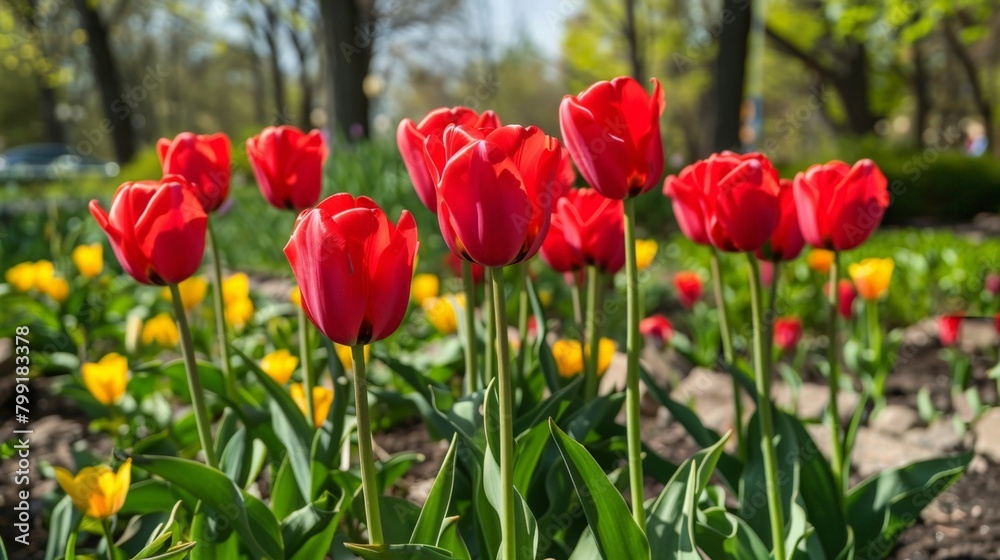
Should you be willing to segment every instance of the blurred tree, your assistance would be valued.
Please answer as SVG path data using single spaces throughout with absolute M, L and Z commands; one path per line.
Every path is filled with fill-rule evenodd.
M 44 137 L 47 141 L 55 143 L 65 143 L 65 135 L 62 124 L 57 117 L 57 93 L 53 84 L 59 80 L 52 72 L 52 65 L 49 61 L 50 56 L 44 28 L 46 15 L 40 12 L 37 0 L 6 0 L 12 13 L 19 19 L 11 22 L 16 26 L 20 24 L 23 32 L 21 36 L 29 42 L 24 43 L 35 47 L 27 52 L 22 48 L 21 56 L 33 54 L 37 55 L 34 59 L 25 61 L 31 66 L 38 93 L 38 108 L 44 131 Z M 13 42 L 13 35 L 7 38 Z
M 741 109 L 744 97 L 748 41 L 751 24 L 751 0 L 723 0 L 721 16 L 723 24 L 720 28 L 718 39 L 719 46 L 715 61 L 714 82 L 715 122 L 711 151 L 737 150 L 740 146 Z
M 81 28 L 85 31 L 93 69 L 101 96 L 106 120 L 102 122 L 102 130 L 111 136 L 118 162 L 125 163 L 131 160 L 136 150 L 135 134 L 133 128 L 133 113 L 122 104 L 126 96 L 126 86 L 119 72 L 119 64 L 111 49 L 108 27 L 98 10 L 101 3 L 88 0 L 73 0 L 80 17 Z M 116 9 L 121 10 L 127 4 L 127 0 L 119 0 Z

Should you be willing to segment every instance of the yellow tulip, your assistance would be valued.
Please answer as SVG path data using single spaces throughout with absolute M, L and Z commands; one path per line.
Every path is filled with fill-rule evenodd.
M 90 362 L 82 364 L 82 378 L 87 389 L 98 401 L 105 405 L 110 405 L 119 401 L 125 393 L 128 380 L 128 364 L 126 358 L 116 353 L 109 353 L 96 363 Z
M 320 428 L 327 417 L 333 400 L 334 393 L 332 389 L 321 386 L 315 386 L 312 392 L 313 396 L 314 416 L 313 420 L 315 427 Z M 305 391 L 303 385 L 299 383 L 291 384 L 290 391 L 290 396 L 304 414 L 306 413 L 306 408 Z
M 71 254 L 72 260 L 81 275 L 87 278 L 92 278 L 98 276 L 103 271 L 103 246 L 99 243 L 87 245 L 82 245 L 75 247 Z
M 301 293 L 300 288 L 296 285 L 291 291 L 289 295 L 289 299 L 295 306 L 300 307 L 302 306 L 301 301 Z
M 251 298 L 244 298 L 225 302 L 224 317 L 227 324 L 236 329 L 240 329 L 248 323 L 254 314 L 254 306 Z
M 278 384 L 283 385 L 288 382 L 297 366 L 299 361 L 297 357 L 293 355 L 286 349 L 279 349 L 264 356 L 260 363 L 261 369 Z
M 543 308 L 547 308 L 552 304 L 553 294 L 551 290 L 542 289 L 538 291 L 538 296 L 539 302 Z
M 421 305 L 430 298 L 435 297 L 439 294 L 440 282 L 439 278 L 435 274 L 427 273 L 422 274 L 417 274 L 414 278 L 411 287 L 411 300 L 417 305 Z
M 427 318 L 439 333 L 448 334 L 456 332 L 458 323 L 456 310 L 453 304 L 453 299 L 463 310 L 465 306 L 465 298 L 464 294 L 447 294 L 440 297 L 430 297 L 424 300 L 422 308 Z
M 882 297 L 888 289 L 894 267 L 894 261 L 889 258 L 867 258 L 858 263 L 851 264 L 847 269 L 854 283 L 859 296 L 868 301 L 876 301 Z
M 236 273 L 223 280 L 222 285 L 223 302 L 227 305 L 231 303 L 249 299 L 250 286 L 248 276 L 244 273 Z
M 176 346 L 179 341 L 179 333 L 176 325 L 171 315 L 167 313 L 162 313 L 146 321 L 143 327 L 141 337 L 143 345 L 149 345 L 156 344 L 162 347 L 167 348 Z
M 821 274 L 828 274 L 832 265 L 834 257 L 834 252 L 822 249 L 813 249 L 807 256 L 807 263 L 810 268 Z
M 46 260 L 41 260 L 34 263 L 34 288 L 39 291 L 44 293 L 47 292 L 49 285 L 55 278 L 55 272 L 53 263 Z
M 181 296 L 181 301 L 185 310 L 189 311 L 201 304 L 207 294 L 208 282 L 204 277 L 198 276 L 194 276 L 179 283 L 178 286 Z M 168 301 L 172 301 L 172 296 L 169 288 L 162 289 L 162 297 Z
M 5 273 L 5 281 L 9 284 L 16 290 L 20 292 L 26 292 L 32 289 L 35 285 L 35 264 L 31 262 L 22 262 L 8 269 Z
M 69 294 L 69 283 L 65 278 L 58 277 L 50 279 L 42 291 L 54 300 L 60 303 L 64 303 Z
M 640 239 L 635 241 L 636 249 L 636 264 L 638 270 L 642 270 L 651 265 L 658 251 L 658 243 L 652 239 Z
M 82 468 L 75 476 L 64 468 L 56 467 L 55 472 L 58 483 L 71 499 L 75 507 L 86 516 L 99 519 L 105 519 L 117 513 L 123 507 L 131 481 L 131 459 L 127 459 L 116 473 L 107 465 L 102 465 Z
M 345 371 L 351 371 L 353 368 L 353 364 L 352 351 L 351 347 L 334 343 L 335 350 L 340 361 Z M 364 355 L 365 363 L 367 364 L 370 358 L 370 346 L 366 345 L 364 348 Z
M 566 378 L 574 377 L 583 371 L 583 354 L 580 342 L 575 340 L 560 339 L 552 345 L 551 350 L 557 365 L 559 375 Z M 617 346 L 613 340 L 606 338 L 601 338 L 598 345 L 598 357 L 597 372 L 598 376 L 603 375 L 609 368 Z

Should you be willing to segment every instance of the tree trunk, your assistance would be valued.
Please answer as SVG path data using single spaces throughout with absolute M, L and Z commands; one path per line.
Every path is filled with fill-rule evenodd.
M 931 99 L 929 79 L 922 49 L 923 40 L 918 40 L 913 43 L 914 70 L 912 80 L 916 101 L 914 125 L 914 136 L 915 144 L 919 147 L 924 147 L 924 132 L 927 128 L 928 119 L 931 109 Z
M 304 130 L 308 130 L 312 128 L 311 119 L 311 114 L 313 102 L 313 98 L 312 85 L 307 68 L 308 62 L 308 53 L 302 41 L 299 37 L 295 29 L 289 27 L 289 32 L 293 46 L 298 56 L 300 67 L 299 83 L 301 91 L 299 118 L 300 127 Z
M 105 133 L 111 135 L 118 163 L 125 163 L 132 159 L 136 150 L 132 113 L 126 101 L 126 89 L 120 77 L 117 62 L 110 48 L 108 32 L 93 3 L 87 0 L 75 0 L 75 5 L 80 15 L 82 26 L 87 36 L 87 42 L 101 95 L 106 119 L 100 129 L 91 132 L 95 138 L 87 138 L 91 143 L 98 144 Z M 100 132 L 100 139 L 96 138 Z
M 733 14 L 731 21 L 724 21 L 719 38 L 719 48 L 715 63 L 715 91 L 714 96 L 716 104 L 714 131 L 712 146 L 713 151 L 736 150 L 740 147 L 741 106 L 743 101 L 747 51 L 752 14 L 750 3 L 743 0 L 723 0 L 723 14 Z
M 989 149 L 994 149 L 993 140 L 992 104 L 986 95 L 981 84 L 975 62 L 966 47 L 962 42 L 955 30 L 953 21 L 949 21 L 943 26 L 946 40 L 961 66 L 971 89 L 974 103 L 983 121 L 984 129 Z
M 635 0 L 624 0 L 625 14 L 625 20 L 623 32 L 628 45 L 629 64 L 631 69 L 632 77 L 636 80 L 642 82 L 645 78 L 644 59 L 636 25 L 635 8 Z
M 363 89 L 364 80 L 368 73 L 372 55 L 374 39 L 371 18 L 371 3 L 363 0 L 320 1 L 321 13 L 324 27 L 326 62 L 331 71 L 327 73 L 328 79 L 328 115 L 333 116 L 330 124 L 331 132 L 339 133 L 347 140 L 367 138 L 369 134 L 369 101 Z
M 287 117 L 284 90 L 284 79 L 281 67 L 277 43 L 277 36 L 279 22 L 277 14 L 265 3 L 265 14 L 267 22 L 267 29 L 262 30 L 268 46 L 272 80 L 273 93 L 275 108 L 274 116 L 276 124 L 285 124 L 290 121 Z

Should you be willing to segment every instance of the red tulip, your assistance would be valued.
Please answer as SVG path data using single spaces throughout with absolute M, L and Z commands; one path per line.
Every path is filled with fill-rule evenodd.
M 850 319 L 853 314 L 853 304 L 857 294 L 855 287 L 850 279 L 840 279 L 838 283 L 838 313 L 845 319 Z M 827 283 L 824 290 L 828 293 L 829 287 L 829 283 Z
M 939 338 L 943 346 L 954 346 L 958 343 L 960 332 L 961 323 L 963 319 L 963 315 L 959 314 L 951 315 L 941 316 L 938 321 Z
M 194 187 L 194 191 L 206 212 L 212 212 L 219 208 L 228 196 L 231 175 L 230 162 L 231 161 L 229 137 L 222 133 L 207 135 L 198 135 L 188 132 L 178 134 L 172 141 L 162 137 L 157 144 L 158 153 L 164 175 L 173 174 L 181 175 Z
M 453 253 L 448 252 L 446 258 L 446 263 L 457 277 L 462 278 L 462 259 Z M 471 270 L 474 284 L 480 284 L 483 280 L 485 273 L 485 269 L 480 265 L 471 262 Z
M 673 329 L 671 324 L 667 318 L 661 314 L 656 314 L 643 319 L 640 323 L 639 328 L 641 334 L 645 337 L 654 339 L 664 344 L 668 344 L 672 338 L 673 334 Z
M 1000 295 L 1000 274 L 991 272 L 986 277 L 984 283 L 984 287 L 987 292 L 994 296 Z
M 1000 312 L 999 312 L 995 315 L 994 319 L 995 329 L 998 335 L 1000 335 Z
M 848 250 L 859 246 L 879 224 L 889 203 L 887 180 L 875 163 L 868 159 L 862 159 L 852 166 L 840 161 L 834 161 L 821 165 L 813 165 L 806 172 L 797 174 L 794 181 L 794 197 L 797 208 L 799 222 L 804 239 L 812 246 L 832 250 Z
M 397 145 L 418 196 L 425 206 L 433 212 L 437 212 L 436 182 L 432 177 L 425 160 L 424 149 L 427 138 L 434 137 L 440 139 L 449 125 L 463 125 L 475 128 L 497 128 L 501 126 L 499 118 L 493 111 L 486 111 L 479 116 L 474 110 L 462 107 L 436 109 L 427 114 L 418 125 L 409 119 L 403 119 L 397 129 Z
M 259 135 L 249 138 L 246 143 L 247 156 L 260 189 L 267 202 L 276 208 L 302 210 L 313 206 L 318 202 L 322 188 L 323 163 L 327 154 L 327 149 L 319 130 L 313 130 L 306 134 L 296 127 L 284 125 L 265 128 Z
M 392 334 L 401 323 L 408 305 L 415 253 L 418 245 L 416 225 L 411 214 L 404 210 L 396 226 L 390 222 L 382 210 L 369 198 L 362 196 L 356 199 L 345 192 L 328 197 L 316 207 L 302 212 L 298 218 L 292 235 L 284 250 L 301 292 L 301 301 L 307 317 L 332 341 L 344 345 L 366 344 L 380 340 Z
M 804 246 L 804 240 L 799 225 L 793 191 L 793 181 L 786 179 L 780 179 L 779 197 L 780 215 L 778 224 L 768 243 L 756 252 L 757 258 L 775 261 L 787 261 L 796 259 Z
M 89 209 L 100 226 L 108 236 L 115 255 L 125 271 L 141 283 L 160 285 L 179 283 L 193 275 L 201 265 L 205 246 L 207 217 L 190 184 L 182 176 L 168 175 L 157 181 L 126 183 L 120 186 L 113 197 L 110 213 L 106 212 L 95 199 L 90 202 Z
M 782 351 L 786 352 L 794 349 L 797 345 L 802 333 L 802 325 L 800 320 L 795 317 L 782 317 L 775 320 L 773 337 L 775 345 Z
M 703 291 L 703 281 L 698 273 L 689 271 L 684 271 L 677 273 L 674 277 L 674 285 L 678 295 L 679 300 L 683 307 L 690 309 L 701 298 Z
M 651 96 L 639 82 L 629 77 L 619 77 L 609 82 L 605 81 L 595 83 L 578 96 L 566 95 L 560 106 L 560 124 L 563 138 L 577 168 L 589 184 L 604 196 L 613 199 L 625 199 L 645 193 L 659 181 L 663 174 L 664 157 L 660 132 L 660 117 L 666 104 L 659 82 L 654 79 L 654 90 Z
M 760 153 L 740 154 L 722 152 L 688 166 L 677 176 L 669 176 L 665 182 L 663 192 L 671 198 L 675 216 L 683 233 L 698 244 L 710 243 L 720 250 L 732 252 L 741 251 L 757 251 L 767 243 L 778 226 L 781 216 L 780 191 L 778 175 L 767 158 Z
M 604 273 L 614 274 L 624 266 L 625 258 L 624 229 L 624 211 L 623 202 L 606 198 L 593 189 L 571 189 L 564 197 L 556 201 L 556 207 L 552 215 L 550 229 L 541 248 L 542 258 L 557 272 L 568 272 L 579 269 L 584 265 L 595 265 Z
M 459 126 L 451 126 L 440 139 L 431 136 L 427 141 L 426 150 L 431 175 L 438 185 L 438 221 L 444 238 L 451 251 L 468 261 L 491 267 L 507 266 L 529 259 L 537 253 L 548 231 L 552 204 L 552 185 L 561 154 L 559 142 L 535 127 L 524 128 L 517 125 L 488 130 Z

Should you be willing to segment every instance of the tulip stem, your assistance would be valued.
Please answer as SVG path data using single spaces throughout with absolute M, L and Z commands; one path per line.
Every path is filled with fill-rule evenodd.
M 519 344 L 518 353 L 516 359 L 516 366 L 514 371 L 519 380 L 523 380 L 525 374 L 524 370 L 527 355 L 530 351 L 528 344 L 529 301 L 527 288 L 528 276 L 528 262 L 523 262 L 518 265 L 520 281 L 518 300 L 518 324 Z
M 723 351 L 723 358 L 726 363 L 726 367 L 735 367 L 735 357 L 728 320 L 727 306 L 724 299 L 723 282 L 718 252 L 713 245 L 710 254 L 710 267 L 713 285 L 713 289 Z M 743 408 L 741 387 L 735 375 L 731 375 L 732 379 L 732 388 L 734 408 L 734 417 L 733 424 L 736 437 L 737 449 L 739 456 L 745 456 L 746 452 L 743 431 Z
M 828 408 L 832 447 L 832 472 L 838 492 L 843 493 L 844 489 L 844 442 L 842 438 L 838 405 L 838 398 L 840 379 L 838 346 L 839 272 L 839 251 L 835 251 L 830 268 L 828 300 L 829 306 L 828 337 L 829 384 L 830 398 Z
M 237 390 L 234 374 L 230 364 L 225 315 L 225 303 L 223 298 L 221 265 L 217 240 L 210 220 L 207 220 L 207 228 L 212 264 L 212 280 L 215 320 L 223 374 L 226 381 L 227 395 L 230 399 L 236 399 Z
M 773 364 L 773 340 L 775 327 L 775 323 L 777 319 L 777 300 L 778 284 L 780 276 L 780 261 L 772 261 L 772 279 L 769 288 L 768 310 L 763 322 L 765 330 L 764 335 L 765 352 L 764 356 L 765 362 L 765 371 L 771 376 Z
M 366 521 L 369 537 L 369 544 L 377 545 L 384 544 L 379 505 L 369 412 L 366 376 L 366 367 L 364 355 L 364 344 L 352 345 L 352 355 L 354 376 L 355 402 L 359 454 L 361 465 L 363 497 L 365 503 Z
M 309 327 L 310 323 L 307 318 L 303 306 L 298 306 L 298 330 L 299 348 L 306 405 L 306 417 L 310 419 L 314 419 L 314 406 L 313 389 L 315 382 L 311 360 L 311 348 L 309 342 Z M 336 355 L 328 356 L 328 360 L 336 359 Z
M 878 310 L 878 301 L 866 300 L 866 314 L 868 333 L 868 342 L 872 351 L 874 368 L 873 391 L 876 407 L 880 407 L 884 401 L 884 390 L 888 372 L 883 366 L 882 361 L 882 334 L 879 323 Z
M 105 518 L 100 522 L 106 543 L 106 553 L 108 560 L 116 560 L 115 548 L 114 541 L 111 529 L 111 519 Z M 71 550 L 67 549 L 67 553 L 72 552 Z M 74 540 L 74 549 L 75 547 L 75 538 Z
M 496 304 L 495 299 L 493 283 L 487 278 L 485 284 L 485 302 L 487 306 L 484 319 L 486 324 L 486 330 L 484 358 L 484 371 L 483 386 L 488 385 L 495 375 L 496 360 L 495 356 L 496 350 L 496 339 L 497 331 L 494 308 Z
M 602 278 L 600 272 L 596 266 L 590 265 L 588 269 L 587 306 L 587 325 L 586 330 L 589 341 L 586 346 L 581 345 L 585 375 L 585 388 L 584 397 L 587 402 L 596 397 L 598 390 L 597 376 L 599 357 L 599 343 L 600 339 L 599 326 L 604 321 L 598 321 L 597 314 L 601 306 L 601 298 L 602 294 L 601 285 Z
M 476 365 L 475 311 L 475 298 L 476 294 L 471 263 L 462 259 L 462 277 L 466 303 L 464 310 L 465 316 L 465 330 L 464 335 L 465 341 L 465 375 L 466 393 L 471 394 L 477 390 L 478 384 L 477 379 L 478 375 Z
M 516 527 L 513 472 L 514 462 L 513 409 L 504 281 L 502 268 L 487 268 L 489 282 L 493 284 L 494 301 L 493 306 L 496 323 L 498 357 L 497 382 L 499 400 L 500 454 L 500 479 L 501 493 L 500 499 L 501 543 L 501 560 L 514 560 L 516 556 Z
M 774 427 L 772 415 L 772 404 L 770 398 L 770 372 L 765 368 L 769 360 L 765 357 L 764 329 L 762 311 L 762 294 L 759 265 L 753 253 L 747 253 L 749 271 L 754 351 L 753 356 L 757 394 L 758 422 L 760 426 L 761 438 L 760 444 L 764 461 L 765 486 L 771 530 L 772 545 L 775 559 L 785 559 L 784 526 L 781 496 L 777 473 L 777 455 L 775 447 Z
M 175 316 L 181 336 L 181 345 L 186 368 L 187 380 L 191 395 L 196 426 L 200 441 L 207 463 L 210 467 L 217 468 L 217 464 L 205 399 L 204 393 L 195 356 L 193 340 L 177 284 L 169 284 Z
M 627 347 L 626 408 L 627 422 L 627 445 L 630 487 L 633 517 L 640 530 L 645 534 L 646 530 L 646 519 L 644 507 L 644 480 L 643 476 L 638 361 L 641 342 L 639 331 L 639 307 L 638 276 L 635 239 L 635 207 L 634 198 L 626 198 L 624 202 L 627 288 Z M 596 364 L 596 356 L 591 360 Z

